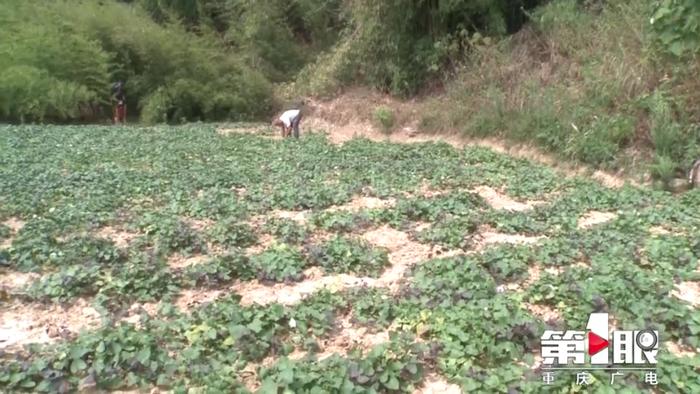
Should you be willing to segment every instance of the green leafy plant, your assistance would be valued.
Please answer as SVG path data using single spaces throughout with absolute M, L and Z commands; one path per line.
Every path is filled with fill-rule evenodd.
M 272 246 L 260 254 L 251 257 L 251 264 L 256 271 L 258 279 L 264 281 L 282 282 L 289 281 L 297 281 L 303 278 L 302 270 L 306 266 L 306 262 L 301 254 L 294 248 L 285 244 L 277 244 Z
M 133 300 L 146 301 L 152 301 L 163 298 L 163 296 L 176 293 L 179 287 L 169 271 L 163 258 L 153 253 L 147 253 L 135 252 L 120 266 L 108 275 L 104 276 L 98 295 L 103 300 L 107 301 L 108 305 L 113 302 L 109 301 L 124 302 Z
M 285 243 L 292 244 L 298 244 L 305 240 L 308 234 L 305 228 L 294 221 L 286 218 L 272 218 L 267 221 L 264 227 L 265 231 L 270 233 L 277 239 Z
M 386 328 L 392 323 L 397 314 L 395 303 L 393 297 L 385 291 L 381 289 L 371 288 L 362 288 L 349 291 L 347 297 L 352 307 L 352 318 L 360 324 L 375 329 Z
M 370 226 L 374 223 L 367 213 L 363 212 L 341 211 L 323 211 L 313 215 L 311 220 L 314 225 L 325 230 L 337 232 L 351 232 L 360 230 Z
M 390 344 L 381 345 L 374 349 L 365 357 L 354 354 L 347 360 L 335 355 L 319 363 L 301 362 L 294 362 L 284 358 L 271 367 L 262 369 L 261 374 L 262 382 L 261 393 L 271 393 L 283 390 L 305 391 L 315 389 L 327 391 L 344 391 L 357 392 L 361 391 L 412 392 L 425 373 L 421 360 L 424 350 L 421 345 L 413 344 L 407 338 L 395 337 Z
M 196 264 L 188 267 L 184 270 L 183 275 L 185 282 L 190 287 L 217 287 L 234 279 L 247 280 L 255 278 L 256 272 L 252 269 L 248 258 L 240 252 L 238 252 L 214 258 L 206 263 Z
M 438 244 L 453 248 L 460 248 L 467 249 L 472 246 L 471 237 L 478 229 L 479 220 L 469 217 L 451 217 L 439 221 L 428 228 L 417 234 L 417 239 L 423 243 Z
M 697 53 L 700 48 L 700 40 L 697 35 L 700 34 L 700 10 L 695 2 L 691 0 L 659 0 L 655 2 L 655 9 L 650 21 L 652 28 L 656 35 L 656 38 L 662 46 L 664 50 L 676 56 L 680 56 Z
M 311 246 L 307 247 L 307 253 L 312 264 L 321 266 L 326 272 L 333 273 L 353 273 L 359 275 L 365 275 L 378 276 L 389 263 L 388 259 L 388 255 L 385 250 L 374 248 L 365 241 L 355 238 L 348 238 L 338 236 L 320 246 Z
M 8 226 L 4 224 L 0 223 L 0 240 L 4 240 L 9 238 L 12 234 L 12 229 Z
M 156 213 L 154 214 L 147 214 L 142 218 L 138 224 L 139 228 L 150 238 L 158 251 L 166 254 L 174 252 L 182 252 L 187 254 L 200 253 L 206 250 L 206 244 L 198 233 L 187 224 L 179 219 L 168 216 L 162 213 Z
M 654 178 L 659 180 L 664 187 L 668 187 L 670 183 L 674 178 L 676 174 L 676 170 L 677 166 L 676 162 L 668 157 L 664 156 L 656 156 L 655 160 L 650 166 L 651 173 Z
M 254 245 L 257 240 L 257 238 L 251 226 L 245 223 L 240 223 L 233 219 L 219 220 L 208 232 L 208 237 L 215 243 L 228 247 L 239 247 L 243 248 Z
M 75 265 L 65 266 L 58 272 L 46 275 L 39 280 L 31 284 L 28 290 L 30 297 L 41 300 L 50 300 L 60 302 L 64 302 L 76 297 L 95 294 L 99 290 L 101 281 L 100 282 L 101 271 L 100 266 L 93 264 L 88 265 Z

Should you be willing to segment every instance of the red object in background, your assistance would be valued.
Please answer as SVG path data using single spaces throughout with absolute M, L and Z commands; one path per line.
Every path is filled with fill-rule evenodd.
M 125 123 L 126 115 L 126 104 L 122 102 L 121 102 L 119 103 L 118 103 L 115 109 L 114 119 L 114 123 Z

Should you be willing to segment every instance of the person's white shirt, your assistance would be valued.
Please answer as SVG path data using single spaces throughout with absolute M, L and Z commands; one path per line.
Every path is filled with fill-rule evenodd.
M 290 110 L 286 111 L 281 115 L 279 119 L 283 122 L 286 127 L 290 127 L 293 119 L 297 117 L 299 115 L 300 111 L 301 110 Z

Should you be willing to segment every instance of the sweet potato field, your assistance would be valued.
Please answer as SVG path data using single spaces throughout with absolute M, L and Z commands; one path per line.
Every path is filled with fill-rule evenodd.
M 299 140 L 280 140 L 263 133 L 217 133 L 214 124 L 175 127 L 1 126 L 0 136 L 0 392 L 63 392 L 111 390 L 174 392 L 349 393 L 372 392 L 616 392 L 700 392 L 700 266 L 700 190 L 680 195 L 629 186 L 612 190 L 588 179 L 567 177 L 546 167 L 476 147 L 457 149 L 444 143 L 394 144 L 355 139 L 340 145 L 331 144 L 323 134 L 307 133 Z M 657 386 L 649 389 L 641 375 L 630 372 L 611 385 L 609 372 L 593 373 L 592 387 L 584 388 L 564 374 L 546 388 L 541 376 L 540 339 L 545 329 L 584 329 L 590 312 L 609 312 L 616 327 L 623 329 L 654 328 L 661 333 Z

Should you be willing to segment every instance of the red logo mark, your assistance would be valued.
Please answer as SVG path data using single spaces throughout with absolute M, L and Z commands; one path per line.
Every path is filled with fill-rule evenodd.
M 588 343 L 589 341 L 588 351 L 589 355 L 593 355 L 608 347 L 609 341 L 599 336 L 593 332 L 589 330 L 588 337 Z

